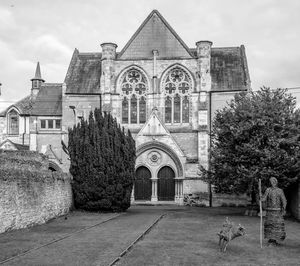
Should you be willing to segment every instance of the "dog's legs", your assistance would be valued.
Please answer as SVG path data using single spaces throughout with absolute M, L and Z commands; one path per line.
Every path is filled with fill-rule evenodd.
M 229 242 L 230 241 L 226 241 L 225 243 L 223 252 L 226 252 L 227 246 Z

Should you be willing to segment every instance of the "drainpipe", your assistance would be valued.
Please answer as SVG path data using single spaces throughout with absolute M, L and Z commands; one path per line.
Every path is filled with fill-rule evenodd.
M 22 136 L 22 144 L 23 146 L 25 141 L 24 140 L 26 132 L 26 116 L 24 116 L 24 130 Z

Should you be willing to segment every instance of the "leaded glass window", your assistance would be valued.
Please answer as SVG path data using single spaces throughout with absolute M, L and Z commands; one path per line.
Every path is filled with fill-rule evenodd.
M 140 124 L 146 122 L 146 92 L 148 89 L 148 84 L 146 76 L 138 68 L 132 67 L 121 76 L 120 81 L 121 92 L 122 100 L 122 123 L 127 124 Z
M 189 73 L 180 66 L 174 66 L 165 74 L 162 80 L 162 89 L 164 93 L 165 97 L 165 123 L 189 123 L 189 98 L 192 88 L 192 79 Z

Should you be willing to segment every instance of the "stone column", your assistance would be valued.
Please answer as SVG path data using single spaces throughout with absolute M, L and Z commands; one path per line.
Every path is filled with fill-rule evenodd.
M 157 192 L 157 185 L 158 179 L 156 178 L 151 178 L 152 184 L 152 191 L 151 200 L 152 202 L 156 202 L 158 201 Z
M 175 178 L 175 202 L 180 205 L 183 205 L 183 179 L 181 178 Z
M 134 185 L 133 183 L 133 187 L 131 195 L 131 203 L 134 203 L 135 202 L 134 191 Z

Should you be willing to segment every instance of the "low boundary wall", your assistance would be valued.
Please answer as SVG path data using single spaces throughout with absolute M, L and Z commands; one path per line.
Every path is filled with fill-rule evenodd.
M 0 233 L 15 229 L 23 228 L 37 224 L 42 224 L 49 220 L 64 214 L 68 213 L 72 205 L 72 198 L 71 179 L 69 175 L 59 171 L 53 172 L 49 170 L 49 162 L 46 157 L 35 152 L 27 151 L 0 151 Z

